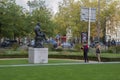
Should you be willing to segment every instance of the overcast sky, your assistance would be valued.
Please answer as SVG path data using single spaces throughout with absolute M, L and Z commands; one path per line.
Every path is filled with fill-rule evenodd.
M 48 7 L 52 9 L 52 11 L 56 13 L 58 9 L 58 2 L 61 2 L 63 0 L 45 0 Z M 16 3 L 22 6 L 27 9 L 29 8 L 27 5 L 27 1 L 33 1 L 31 0 L 16 0 Z

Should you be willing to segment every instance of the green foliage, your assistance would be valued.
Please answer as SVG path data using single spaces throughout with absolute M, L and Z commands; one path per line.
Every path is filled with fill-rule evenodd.
M 22 7 L 16 4 L 14 1 L 10 0 L 1 0 L 0 3 L 0 39 L 4 37 L 6 37 L 11 39 L 15 39 L 17 37 L 22 37 L 30 35 L 32 38 L 34 35 L 34 30 L 33 30 L 36 25 L 37 22 L 40 22 L 41 24 L 41 29 L 49 36 L 53 35 L 54 23 L 51 19 L 52 17 L 51 13 L 48 8 L 46 8 L 44 1 L 38 0 L 40 1 L 36 0 L 38 2 L 32 3 L 35 5 L 31 7 L 37 8 L 31 13 L 28 12 L 30 11 L 28 11 Z M 29 5 L 30 7 L 32 6 L 30 5 Z M 38 4 L 39 2 L 39 6 Z
M 98 15 L 98 10 L 97 12 L 98 5 L 98 1 L 96 0 L 92 0 L 91 3 L 87 0 L 82 0 L 78 1 L 74 0 L 63 0 L 63 3 L 59 3 L 59 11 L 56 15 L 55 17 L 55 21 L 59 26 L 56 28 L 59 30 L 55 32 L 61 31 L 61 34 L 65 34 L 66 31 L 65 31 L 67 27 L 71 26 L 72 28 L 73 37 L 74 36 L 80 36 L 80 32 L 87 31 L 88 23 L 83 21 L 81 21 L 80 16 L 81 12 L 80 12 L 82 7 L 89 7 L 96 8 L 96 21 L 95 23 L 91 23 L 91 35 L 92 37 L 96 37 L 97 35 L 97 27 L 96 27 L 97 25 L 98 17 L 100 18 L 100 22 L 101 26 L 100 25 L 101 29 L 100 27 L 101 30 L 100 35 L 101 37 L 104 36 L 105 30 L 104 30 L 106 25 L 106 21 L 111 21 L 110 26 L 107 26 L 109 30 L 110 28 L 113 33 L 115 32 L 115 24 L 113 23 L 118 23 L 120 20 L 120 14 L 119 16 L 120 9 L 119 4 L 120 4 L 119 0 L 117 1 L 111 1 L 108 3 L 106 3 L 106 0 L 100 0 L 100 15 Z
M 15 0 L 1 0 L 0 3 L 0 39 L 4 37 L 14 39 L 17 37 L 21 37 L 28 36 L 28 35 L 33 38 L 34 34 L 34 30 L 33 30 L 36 25 L 37 21 L 41 23 L 41 29 L 45 32 L 48 37 L 53 36 L 59 32 L 60 33 L 63 35 L 66 34 L 66 28 L 70 26 L 71 26 L 73 36 L 80 36 L 80 32 L 87 31 L 88 23 L 83 21 L 81 21 L 80 16 L 81 11 L 80 13 L 82 7 L 90 7 L 96 8 L 97 11 L 98 9 L 98 1 L 96 0 L 92 0 L 91 4 L 88 0 L 63 0 L 63 2 L 61 3 L 59 3 L 59 10 L 53 18 L 51 11 L 45 5 L 45 1 L 41 0 L 35 0 L 31 2 L 31 1 L 28 2 L 28 6 L 32 8 L 34 8 L 36 9 L 32 11 L 34 12 L 28 13 L 30 12 L 24 9 L 24 8 L 20 6 L 15 3 Z M 119 0 L 108 3 L 104 2 L 107 0 L 101 0 L 100 3 L 101 12 L 100 10 L 100 16 L 96 13 L 96 18 L 97 18 L 95 23 L 91 23 L 91 36 L 94 37 L 96 36 L 96 25 L 98 17 L 100 17 L 101 28 L 101 30 L 100 31 L 104 33 L 105 31 L 104 29 L 106 25 L 106 21 L 111 21 L 111 26 L 108 26 L 108 29 L 111 29 L 114 34 L 115 30 L 115 25 L 118 25 L 118 23 L 120 20 L 119 16 L 120 18 L 119 12 L 120 14 L 120 9 L 119 4 L 120 4 Z M 103 35 L 105 34 L 101 34 L 101 38 Z M 117 24 L 114 24 L 115 23 Z
M 29 54 L 28 53 L 28 49 L 24 49 L 26 48 L 22 49 L 20 47 L 19 49 L 18 44 L 14 44 L 14 46 L 13 44 L 11 48 L 6 48 L 8 49 L 4 48 L 6 49 L 2 48 L 0 50 L 0 55 L 3 56 L 5 55 L 6 56 L 12 55 L 10 56 L 14 55 L 12 56 L 17 55 L 19 58 L 19 54 L 20 56 L 23 55 Z
M 16 51 L 18 49 L 19 45 L 18 43 L 14 43 L 13 45 L 12 43 L 12 50 Z
M 80 51 L 82 51 L 81 47 L 82 49 L 82 45 L 80 44 L 75 44 L 75 48 L 74 46 L 75 50 L 82 52 Z
M 120 46 L 111 46 L 111 48 L 110 46 L 106 52 L 111 53 L 120 53 Z
M 70 64 L 64 65 L 66 64 L 58 65 L 54 63 L 52 66 L 52 64 L 48 66 L 49 65 L 42 65 L 41 67 L 41 64 L 35 65 L 34 64 L 30 66 L 31 65 L 27 66 L 28 65 L 24 66 L 20 65 L 19 67 L 12 66 L 8 67 L 1 67 L 0 71 L 1 71 L 0 75 L 1 75 L 0 79 L 3 80 L 10 80 L 8 79 L 12 80 L 14 76 L 14 80 L 44 80 L 42 79 L 47 80 L 67 80 L 65 79 L 72 80 L 81 80 L 79 79 L 86 80 L 119 80 L 120 78 L 119 74 L 120 74 L 119 68 L 120 66 L 119 62 L 118 64 L 76 64 L 72 63 L 74 64 Z M 15 61 L 17 62 L 13 62 L 15 63 L 19 62 L 21 65 L 22 63 L 18 61 Z M 24 62 L 23 64 L 27 63 L 26 61 L 22 61 Z M 8 61 L 6 62 L 10 62 L 12 61 Z M 7 74 L 7 78 L 6 76 Z M 87 78 L 86 76 L 87 74 Z
M 55 49 L 53 50 L 55 51 L 59 51 L 59 52 L 63 51 L 63 48 L 60 46 L 59 46 Z
M 52 51 L 54 49 L 52 44 L 48 43 L 50 44 L 46 44 L 43 46 L 49 49 L 49 51 Z
M 2 10 L 0 10 L 0 14 L 1 13 L 3 14 L 1 15 L 0 16 L 2 19 L 0 21 L 1 25 L 2 23 L 1 28 L 1 36 L 0 37 L 4 37 L 2 36 L 10 38 L 15 38 L 15 37 L 20 35 L 20 32 L 21 26 L 24 26 L 19 24 L 22 19 L 21 16 L 23 15 L 22 8 L 14 3 L 14 2 L 8 0 L 4 1 L 2 0 L 3 4 L 4 3 L 2 7 L 1 5 Z
M 45 2 L 41 0 L 38 1 L 39 0 L 34 1 L 29 2 L 31 1 L 29 1 L 28 3 L 29 7 L 35 8 L 34 9 L 32 12 L 30 17 L 32 18 L 30 20 L 32 21 L 30 22 L 32 25 L 32 29 L 33 31 L 33 27 L 37 24 L 35 23 L 40 22 L 42 31 L 45 31 L 43 32 L 47 34 L 45 35 L 51 36 L 55 33 L 53 33 L 54 27 L 54 22 L 51 20 L 52 16 L 52 15 L 49 9 L 45 6 Z

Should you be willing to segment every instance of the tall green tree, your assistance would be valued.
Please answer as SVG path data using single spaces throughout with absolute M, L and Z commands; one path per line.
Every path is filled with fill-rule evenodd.
M 23 21 L 25 17 L 24 18 L 25 14 L 23 12 L 23 8 L 18 5 L 16 5 L 15 0 L 2 0 L 1 2 L 2 6 L 0 6 L 0 10 L 1 16 L 0 14 L 1 20 L 0 19 L 1 27 L 0 25 L 1 32 L 0 30 L 1 34 L 0 37 L 3 38 L 1 37 L 5 37 L 9 38 L 14 39 L 19 36 L 23 34 L 23 27 L 24 29 L 23 25 L 24 25 L 22 21 Z
M 113 30 L 110 31 L 116 32 L 115 31 L 115 26 L 113 21 L 116 21 L 116 18 L 118 22 L 120 18 L 118 17 L 120 17 L 119 13 L 120 11 L 119 4 L 119 0 L 117 1 L 109 2 L 109 4 L 106 4 L 106 0 L 100 0 L 100 15 L 98 15 L 98 1 L 96 0 L 91 0 L 91 2 L 90 2 L 87 0 L 81 0 L 77 1 L 73 0 L 63 0 L 63 3 L 60 3 L 59 6 L 59 12 L 56 14 L 55 19 L 56 23 L 60 26 L 56 29 L 59 31 L 60 31 L 60 32 L 65 34 L 66 33 L 65 29 L 67 28 L 65 27 L 71 26 L 73 31 L 74 36 L 75 35 L 79 35 L 79 32 L 86 31 L 87 31 L 88 27 L 88 22 L 81 21 L 80 16 L 81 12 L 80 11 L 82 7 L 85 7 L 90 8 L 88 7 L 96 8 L 96 22 L 91 22 L 91 35 L 92 37 L 96 37 L 97 35 L 97 26 L 98 16 L 100 20 L 100 37 L 103 37 L 104 35 L 106 20 L 106 18 L 108 22 L 109 20 L 112 25 L 111 27 L 112 27 L 111 29 L 109 25 L 108 28 Z
M 48 36 L 52 36 L 54 33 L 53 34 L 54 24 L 51 19 L 52 17 L 50 10 L 45 6 L 45 1 L 41 0 L 37 0 L 32 2 L 29 1 L 28 4 L 32 11 L 31 14 L 31 22 L 32 22 L 34 26 L 32 27 L 35 27 L 36 23 L 40 22 L 41 26 L 41 28 Z
M 31 13 L 22 7 L 16 4 L 15 1 L 16 0 L 1 0 L 0 3 L 0 41 L 2 37 L 6 38 L 13 39 L 20 37 L 29 36 L 33 37 L 34 35 L 34 27 L 35 27 L 37 22 L 40 22 L 41 23 L 41 27 L 45 32 L 46 34 L 50 36 L 53 35 L 53 31 L 54 25 L 53 21 L 51 20 L 52 16 L 51 13 L 48 8 L 47 9 L 44 3 L 44 1 L 40 0 L 34 0 L 38 2 L 36 2 L 32 5 L 32 8 L 34 8 L 32 12 Z M 30 6 L 31 8 L 31 5 L 29 5 Z
M 110 31 L 111 34 L 115 35 L 119 26 L 120 22 L 119 24 L 120 18 L 120 14 L 119 16 L 120 8 L 119 6 L 120 2 L 119 0 L 117 1 L 110 1 L 109 3 L 105 2 L 101 4 L 105 4 L 102 6 L 101 15 L 101 30 L 103 34 L 102 36 L 103 36 L 104 41 L 107 41 L 105 40 L 106 38 L 106 31 Z

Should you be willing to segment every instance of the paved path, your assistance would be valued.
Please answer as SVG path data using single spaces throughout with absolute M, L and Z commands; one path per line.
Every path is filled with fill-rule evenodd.
M 79 62 L 81 63 L 77 62 L 75 63 L 55 63 L 41 64 L 25 64 L 11 65 L 0 65 L 0 67 L 18 67 L 23 66 L 21 67 L 28 66 L 50 66 L 63 65 L 81 65 L 94 64 L 120 64 L 120 62 L 91 62 L 87 63 Z

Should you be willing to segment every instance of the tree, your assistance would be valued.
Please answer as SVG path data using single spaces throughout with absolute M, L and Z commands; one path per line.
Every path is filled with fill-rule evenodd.
M 119 5 L 119 1 L 115 1 L 111 2 L 108 4 L 105 3 L 105 0 L 100 1 L 100 13 L 101 11 L 100 15 L 97 14 L 98 12 L 98 4 L 97 0 L 92 0 L 91 3 L 87 0 L 81 0 L 77 1 L 73 0 L 63 0 L 63 3 L 59 3 L 59 11 L 56 15 L 55 18 L 55 22 L 59 25 L 57 29 L 59 30 L 57 31 L 61 31 L 61 33 L 65 34 L 65 31 L 66 27 L 71 26 L 72 26 L 73 34 L 75 35 L 79 35 L 79 32 L 87 31 L 88 27 L 87 29 L 88 25 L 88 22 L 81 21 L 80 17 L 80 13 L 81 7 L 91 7 L 96 8 L 97 12 L 96 10 L 96 22 L 95 23 L 91 23 L 91 35 L 92 37 L 96 37 L 97 35 L 97 25 L 98 17 L 100 17 L 100 24 L 101 22 L 100 29 L 100 36 L 101 38 L 105 35 L 104 34 L 103 32 L 105 27 L 106 21 L 106 19 L 110 20 L 110 21 L 112 25 L 110 29 L 110 25 L 109 28 L 110 30 L 111 28 L 113 32 L 115 32 L 115 28 L 113 20 L 114 21 L 116 21 L 117 18 L 117 22 L 118 22 L 120 18 L 119 18 L 120 16 L 118 15 L 120 11 Z
M 37 22 L 41 22 L 42 29 L 45 30 L 46 33 L 50 35 L 53 35 L 53 32 L 54 24 L 51 19 L 52 17 L 51 12 L 46 7 L 43 0 L 43 2 L 41 2 L 41 0 L 38 1 L 39 5 L 33 4 L 36 5 L 32 7 L 36 7 L 38 8 L 34 9 L 32 13 L 30 13 L 22 7 L 16 4 L 15 1 L 16 0 L 1 0 L 0 3 L 0 41 L 2 37 L 3 38 L 6 38 L 13 39 L 20 37 L 28 36 L 29 34 L 33 39 L 34 33 L 34 28 Z
M 103 7 L 101 11 L 101 18 L 102 16 L 101 21 L 101 25 L 103 36 L 104 41 L 106 41 L 106 31 L 111 31 L 109 32 L 113 35 L 116 35 L 116 30 L 117 30 L 119 26 L 118 26 L 120 23 L 119 24 L 120 18 L 120 14 L 119 16 L 120 9 L 119 4 L 120 2 L 118 1 L 114 1 L 112 2 L 106 3 L 104 2 L 105 5 Z
M 0 16 L 1 18 L 0 22 L 1 24 L 1 32 L 0 30 L 1 33 L 0 38 L 4 37 L 14 39 L 17 37 L 21 36 L 23 33 L 23 31 L 22 31 L 24 27 L 22 26 L 24 25 L 22 21 L 24 20 L 24 17 L 22 17 L 26 15 L 23 13 L 23 8 L 17 5 L 16 6 L 15 0 L 2 0 L 1 2 L 2 6 L 0 6 L 1 7 L 0 11 L 2 15 Z
M 53 33 L 54 25 L 52 24 L 54 24 L 51 19 L 52 17 L 51 13 L 47 7 L 45 6 L 45 2 L 42 0 L 36 0 L 32 2 L 28 2 L 29 7 L 32 9 L 31 16 L 31 22 L 32 22 L 34 26 L 33 27 L 35 26 L 37 22 L 40 22 L 41 26 L 41 29 L 49 36 L 53 35 Z

